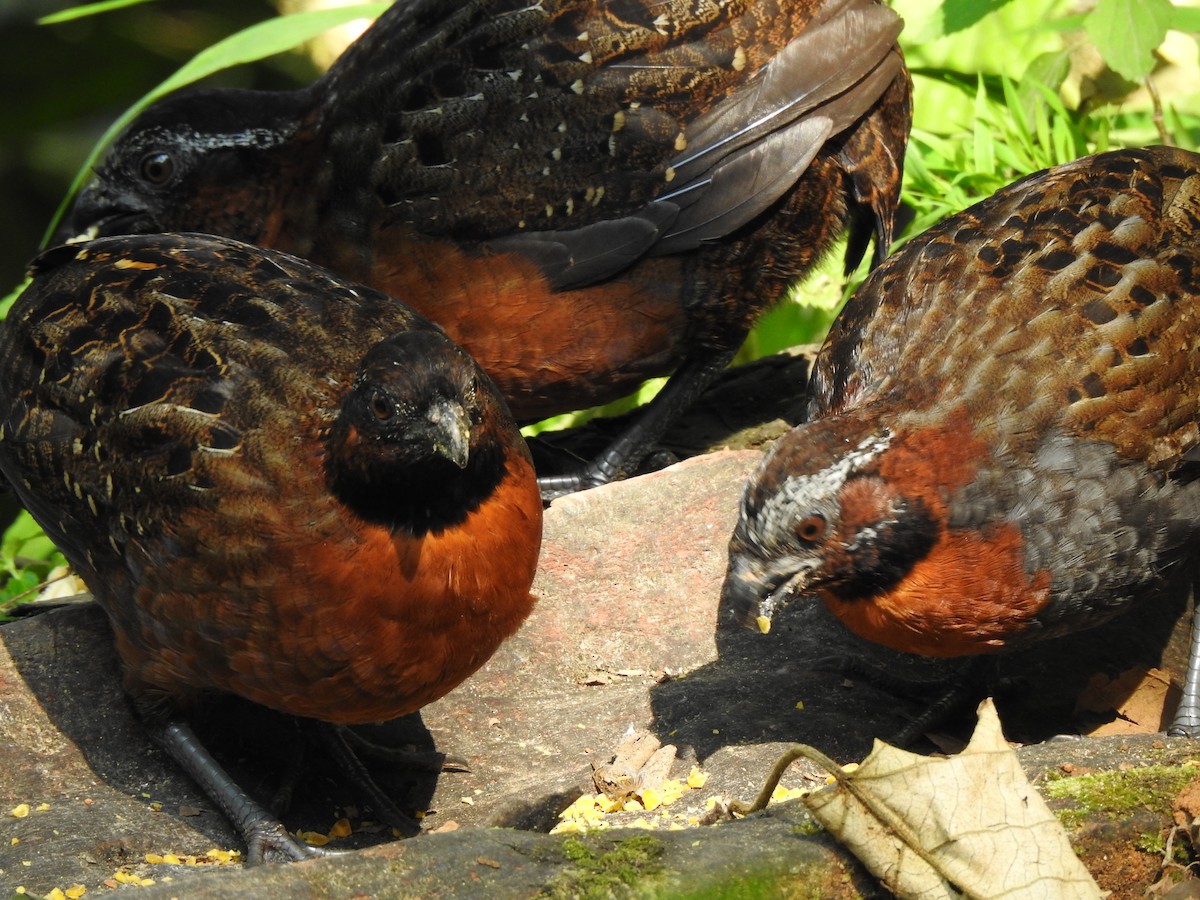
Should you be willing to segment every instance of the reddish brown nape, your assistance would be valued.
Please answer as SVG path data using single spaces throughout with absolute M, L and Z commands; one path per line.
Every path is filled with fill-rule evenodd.
M 976 435 L 974 427 L 966 412 L 961 409 L 949 411 L 939 426 L 901 431 L 879 461 L 879 474 L 900 495 L 921 498 L 940 521 L 946 518 L 946 501 L 948 496 L 974 479 L 980 465 L 990 457 L 990 448 Z

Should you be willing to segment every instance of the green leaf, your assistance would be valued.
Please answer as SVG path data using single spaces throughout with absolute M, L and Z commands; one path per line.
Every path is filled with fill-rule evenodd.
M 1082 14 L 1075 14 L 1061 17 L 1045 22 L 1042 27 L 1046 30 L 1054 32 L 1069 32 L 1078 31 L 1085 27 L 1086 15 Z
M 361 18 L 375 18 L 390 6 L 391 2 L 387 0 L 295 14 L 279 17 L 258 23 L 232 35 L 200 52 L 179 70 L 147 95 L 155 99 L 216 72 L 237 65 L 255 61 L 289 50 L 343 23 Z
M 16 598 L 33 599 L 33 594 L 40 583 L 40 579 L 37 573 L 31 570 L 25 570 L 10 575 L 0 592 L 0 615 L 6 614 L 11 606 L 16 606 Z
M 1022 77 L 1022 81 L 1030 79 L 1056 91 L 1060 89 L 1070 72 L 1071 49 L 1065 48 L 1059 51 L 1043 53 L 1031 60 Z
M 31 279 L 25 278 L 22 282 L 12 289 L 12 291 L 0 299 L 0 320 L 6 317 L 12 306 L 28 284 Z
M 1011 0 L 944 0 L 942 11 L 943 23 L 942 27 L 944 35 L 949 35 L 968 28 L 986 16 L 1007 4 Z
M 14 576 L 29 560 L 40 560 L 44 561 L 58 558 L 57 549 L 27 511 L 23 510 L 0 537 L 0 566 Z
M 994 133 L 988 120 L 989 98 L 982 77 L 977 88 L 972 146 L 973 155 L 972 166 L 975 172 L 991 175 L 996 173 L 994 145 Z
M 1011 154 L 1020 154 L 1023 163 L 1011 163 L 1012 167 L 1023 171 L 1034 152 L 1033 134 L 1029 123 L 1033 115 L 1035 104 L 1024 100 L 1026 88 L 1014 84 L 1010 79 L 1004 78 L 1002 82 L 1004 93 L 1004 102 L 1010 117 L 1008 124 L 1011 140 L 1008 150 Z
M 1200 8 L 1172 6 L 1170 11 L 1169 24 L 1170 29 L 1188 32 L 1200 32 Z
M 1172 7 L 1169 0 L 1098 0 L 1094 9 L 1085 17 L 1085 28 L 1089 37 L 1111 69 L 1129 81 L 1139 81 L 1151 72 L 1154 66 L 1153 51 L 1163 43 L 1171 19 Z
M 107 147 L 136 117 L 146 106 L 165 95 L 224 69 L 265 58 L 291 49 L 341 24 L 355 19 L 377 17 L 392 4 L 389 0 L 294 14 L 264 21 L 242 30 L 203 50 L 167 79 L 138 100 L 107 129 L 82 165 L 43 236 L 42 247 L 48 242 L 69 206 Z
M 49 14 L 38 19 L 37 23 L 41 25 L 51 25 L 73 20 L 147 2 L 152 2 L 152 0 L 100 0 L 100 2 L 91 3 Z

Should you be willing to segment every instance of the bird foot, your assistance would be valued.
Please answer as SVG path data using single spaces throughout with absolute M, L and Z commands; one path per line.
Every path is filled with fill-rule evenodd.
M 407 746 L 393 746 L 381 743 L 360 733 L 352 728 L 344 728 L 341 735 L 348 746 L 361 755 L 380 762 L 386 762 L 403 769 L 434 774 L 450 772 L 471 772 L 470 765 L 466 758 L 447 754 L 434 750 L 423 750 L 411 749 Z
M 538 483 L 544 505 L 549 505 L 552 501 L 571 494 L 601 486 L 612 480 L 596 470 L 595 465 L 590 465 L 581 470 L 573 473 L 538 477 Z
M 293 862 L 308 859 L 342 855 L 339 851 L 333 851 L 307 844 L 291 835 L 279 821 L 263 820 L 247 828 L 243 836 L 247 845 L 246 865 L 251 866 L 267 863 Z
M 1200 737 L 1200 710 L 1185 710 L 1181 708 L 1177 712 L 1174 720 L 1165 732 L 1168 736 L 1194 738 Z
M 592 462 L 574 472 L 557 475 L 539 477 L 538 482 L 544 504 L 548 505 L 552 501 L 566 495 L 598 487 L 637 474 L 660 470 L 680 461 L 680 457 L 668 450 L 659 449 L 644 458 L 634 455 L 627 458 L 610 449 Z
M 964 675 L 972 677 L 974 662 L 969 662 L 952 670 L 948 668 L 925 677 L 910 677 L 868 662 L 860 658 L 847 656 L 828 656 L 812 662 L 811 668 L 815 671 L 836 673 L 846 678 L 862 681 L 888 693 L 907 698 L 925 700 L 929 695 L 942 693 L 950 682 L 961 679 Z
M 395 828 L 403 837 L 411 837 L 420 833 L 422 829 L 418 821 L 400 808 L 382 789 L 368 771 L 352 745 L 356 740 L 350 728 L 315 721 L 316 732 L 342 772 L 351 779 L 381 820 Z M 435 773 L 440 772 L 445 758 L 442 754 L 424 754 L 431 758 L 424 760 L 427 766 L 426 770 Z M 365 746 L 373 746 L 370 741 L 359 738 Z

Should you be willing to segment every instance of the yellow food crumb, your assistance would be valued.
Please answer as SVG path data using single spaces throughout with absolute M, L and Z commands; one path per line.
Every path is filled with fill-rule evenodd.
M 328 834 L 312 831 L 297 831 L 296 836 L 312 845 L 323 846 L 336 839 L 346 837 L 353 833 L 353 829 L 348 818 L 341 818 L 334 823 Z
M 665 779 L 659 788 L 646 788 L 620 799 L 601 794 L 583 794 L 559 814 L 560 822 L 552 829 L 552 833 L 570 833 L 609 826 L 604 818 L 607 814 L 617 812 L 658 812 L 657 818 L 650 820 L 642 817 L 633 822 L 620 822 L 621 827 L 634 827 L 678 829 L 697 822 L 695 817 L 689 818 L 683 814 L 672 815 L 664 809 L 677 801 L 690 790 L 703 786 L 708 776 L 694 765 L 686 780 Z
M 623 810 L 623 800 L 610 797 L 604 794 L 598 794 L 596 795 L 590 795 L 592 799 L 592 804 L 596 806 L 601 813 L 617 812 Z
M 805 706 L 803 700 L 798 700 L 795 704 L 795 709 L 802 712 Z
M 758 616 L 755 620 L 757 626 L 760 631 L 760 633 L 765 634 L 769 633 L 772 623 L 770 618 L 763 616 Z
M 559 814 L 560 822 L 552 829 L 552 833 L 575 832 L 590 825 L 599 825 L 603 812 L 600 805 L 604 795 L 583 794 Z
M 126 868 L 122 867 L 113 874 L 112 880 L 120 884 L 130 884 L 140 886 L 149 886 L 155 884 L 155 879 L 149 878 L 145 878 L 135 875 Z
M 50 804 L 46 802 L 43 802 L 36 807 L 36 811 L 41 812 L 49 811 L 51 808 Z
M 841 766 L 841 768 L 843 773 L 848 774 L 854 772 L 859 767 L 859 763 L 851 762 Z M 832 785 L 838 780 L 832 775 L 827 775 L 825 778 L 825 784 Z
M 680 798 L 688 790 L 688 786 L 683 782 L 676 779 L 669 779 L 664 781 L 659 791 L 661 805 L 666 806 L 671 804 Z
M 23 818 L 28 816 L 30 812 L 30 806 L 26 803 L 22 803 L 10 810 L 10 815 L 17 818 Z
M 220 866 L 229 865 L 239 862 L 241 858 L 241 851 L 213 848 L 202 854 L 188 854 L 166 853 L 162 854 L 150 853 L 145 854 L 144 861 L 148 864 L 180 865 L 194 867 L 215 865 Z
M 794 788 L 785 788 L 781 785 L 777 785 L 773 791 L 771 797 L 771 802 L 781 802 L 806 796 L 809 792 L 805 790 Z
M 65 893 L 60 889 L 56 887 L 49 892 L 44 896 L 44 900 L 65 900 Z
M 10 842 L 11 845 L 15 845 L 19 843 L 21 838 L 17 837 L 13 837 Z
M 87 887 L 81 884 L 77 884 L 65 890 L 65 896 L 70 900 L 78 900 L 87 893 Z

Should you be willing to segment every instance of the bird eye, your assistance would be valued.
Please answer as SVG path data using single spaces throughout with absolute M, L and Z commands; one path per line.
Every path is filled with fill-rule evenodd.
M 160 150 L 147 153 L 141 160 L 139 164 L 139 172 L 141 177 L 151 185 L 160 186 L 167 184 L 173 177 L 175 170 L 174 161 L 169 153 Z
M 395 408 L 386 395 L 379 391 L 372 391 L 368 401 L 368 408 L 378 421 L 387 421 L 392 418 L 395 413 Z
M 819 514 L 812 514 L 800 520 L 797 524 L 795 530 L 798 537 L 805 542 L 814 543 L 821 540 L 825 535 L 827 523 L 825 518 Z

